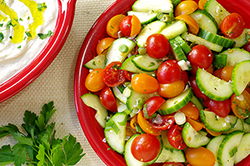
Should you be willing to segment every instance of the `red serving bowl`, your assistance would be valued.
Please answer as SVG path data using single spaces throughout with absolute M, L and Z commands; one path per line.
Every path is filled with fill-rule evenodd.
M 39 76 L 51 63 L 57 55 L 61 49 L 66 40 L 71 28 L 74 16 L 74 15 L 76 0 L 58 0 L 58 12 L 56 25 L 54 31 L 54 35 L 50 38 L 48 42 L 43 49 L 35 58 L 33 58 L 35 59 L 19 72 L 9 79 L 1 84 L 0 85 L 0 103 L 15 95 L 27 86 Z
M 74 93 L 75 103 L 76 109 L 81 126 L 84 132 L 87 139 L 94 150 L 104 163 L 109 166 L 125 166 L 126 164 L 123 156 L 119 154 L 114 151 L 109 149 L 109 145 L 104 141 L 104 134 L 103 130 L 94 117 L 96 111 L 91 108 L 87 107 L 82 101 L 80 97 L 84 94 L 89 92 L 84 86 L 85 79 L 89 71 L 83 65 L 95 56 L 96 56 L 96 46 L 99 40 L 106 36 L 106 25 L 109 19 L 113 16 L 121 13 L 126 14 L 127 11 L 131 10 L 131 6 L 136 0 L 116 0 L 110 7 L 106 9 L 103 13 L 97 20 L 92 27 L 86 37 L 81 48 L 77 62 L 75 71 L 74 86 Z M 219 2 L 230 12 L 236 12 L 240 14 L 244 19 L 246 23 L 247 27 L 250 27 L 250 13 L 248 10 L 250 7 L 250 0 L 237 0 L 239 1 L 231 0 L 216 0 Z

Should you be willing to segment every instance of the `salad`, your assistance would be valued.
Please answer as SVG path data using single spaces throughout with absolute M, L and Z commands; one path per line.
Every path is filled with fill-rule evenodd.
M 250 75 L 249 31 L 245 26 L 242 17 L 236 13 L 230 13 L 215 0 L 200 1 L 160 0 L 156 3 L 148 0 L 137 0 L 132 6 L 132 10 L 127 12 L 127 15 L 119 14 L 108 20 L 106 31 L 109 36 L 100 40 L 96 47 L 96 51 L 98 55 L 84 65 L 90 71 L 85 80 L 85 87 L 90 91 L 81 97 L 86 105 L 96 110 L 95 118 L 104 130 L 105 138 L 111 149 L 118 153 L 123 154 L 127 165 L 187 165 L 191 166 L 206 165 L 244 165 L 250 161 L 249 153 L 250 121 L 249 117 L 250 99 L 250 92 L 249 87 Z

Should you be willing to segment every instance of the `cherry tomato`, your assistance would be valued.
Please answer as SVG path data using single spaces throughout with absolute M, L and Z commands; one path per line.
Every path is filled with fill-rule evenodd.
M 192 64 L 191 63 L 192 70 L 189 72 L 193 75 L 196 75 L 198 67 L 197 67 Z M 213 68 L 211 64 L 206 70 L 205 68 L 206 71 L 212 74 L 213 72 Z
M 112 87 L 116 86 L 124 82 L 126 78 L 125 77 L 123 70 L 120 69 L 120 68 L 122 64 L 121 62 L 115 61 L 117 62 L 112 62 L 105 67 L 103 73 L 103 78 L 104 82 L 107 86 Z
M 188 78 L 189 80 L 187 72 L 183 70 L 181 73 L 180 80 L 182 80 L 186 86 L 187 82 L 188 84 Z
M 249 42 L 243 46 L 243 50 L 244 49 L 249 52 L 250 52 L 250 42 Z
M 178 16 L 174 19 L 179 20 L 181 20 L 185 22 L 188 26 L 188 31 L 191 33 L 196 35 L 197 33 L 198 35 L 199 30 L 199 26 L 196 20 L 189 15 L 187 14 L 183 14 Z
M 181 80 L 177 80 L 177 81 L 167 84 L 160 84 L 158 91 L 159 95 L 161 95 L 163 97 L 168 98 L 172 98 L 177 96 L 182 93 L 185 87 L 185 83 Z
M 164 35 L 160 34 L 153 34 L 149 36 L 146 41 L 146 47 L 148 55 L 154 58 L 161 58 L 165 57 L 168 53 L 170 49 L 170 45 L 168 40 Z
M 119 26 L 122 33 L 123 34 L 126 36 L 131 37 L 136 35 L 140 32 L 141 28 L 141 24 L 138 18 L 134 15 L 132 16 L 127 16 L 122 19 Z
M 213 153 L 209 150 L 203 147 L 198 147 L 200 148 L 187 148 L 185 152 L 185 154 L 186 158 L 190 165 L 191 164 L 193 166 L 214 166 L 215 162 L 215 157 Z
M 149 121 L 153 128 L 160 130 L 167 130 L 171 128 L 174 124 L 175 123 L 175 119 L 173 115 L 172 116 L 170 115 L 163 115 L 157 114 L 157 116 L 153 118 L 149 119 Z
M 133 141 L 131 145 L 131 152 L 135 159 L 142 162 L 148 162 L 152 160 L 157 157 L 159 153 L 161 148 L 161 144 L 159 140 L 154 136 L 149 134 L 142 134 L 138 136 L 133 140 Z
M 231 106 L 230 99 L 227 99 L 223 101 L 217 101 L 210 99 L 208 99 L 208 102 L 207 102 L 209 110 L 213 111 L 215 114 L 221 117 L 225 118 L 229 113 L 231 109 Z
M 116 15 L 109 20 L 106 27 L 106 32 L 107 30 L 108 35 L 114 38 L 118 38 L 118 33 L 120 30 L 120 23 L 123 18 L 126 17 L 126 16 L 122 14 L 117 14 L 119 15 Z
M 141 74 L 137 74 L 132 78 L 131 83 L 133 90 L 134 90 L 139 93 L 147 94 L 156 92 L 158 89 L 159 85 L 157 80 L 153 77 L 144 73 L 139 73 Z
M 151 97 L 145 102 L 143 107 L 145 108 L 146 106 L 147 114 L 149 117 L 155 113 L 158 109 L 165 101 L 166 100 L 159 96 L 155 96 Z M 145 113 L 144 116 L 145 118 Z
M 208 1 L 206 0 L 199 0 L 198 5 L 199 9 L 204 9 L 205 3 Z
M 226 67 L 222 68 L 221 73 L 221 79 L 222 79 L 228 82 L 230 79 L 231 81 L 231 78 L 234 67 L 228 66 L 224 66 Z
M 100 100 L 103 106 L 108 110 L 113 112 L 117 112 L 117 105 L 116 100 L 112 91 L 110 88 L 111 87 L 106 87 L 102 89 L 99 95 Z
M 187 117 L 186 121 L 187 119 L 187 123 L 188 121 L 192 127 L 197 131 L 199 131 L 204 128 L 205 128 L 205 125 L 202 123 L 195 120 L 191 118 Z
M 223 69 L 218 69 L 214 71 L 213 74 L 215 76 L 219 78 L 221 78 L 221 70 Z
M 236 96 L 234 93 L 231 97 L 231 106 L 233 113 L 234 111 L 235 116 L 236 116 L 241 119 L 245 119 L 245 118 L 249 117 L 249 111 L 246 110 L 250 110 L 250 94 L 246 91 L 248 90 L 244 90 L 239 96 Z
M 249 155 L 243 159 L 234 166 L 250 166 L 250 155 Z
M 167 162 L 162 165 L 164 166 L 185 166 L 181 163 L 169 162 Z
M 133 117 L 132 118 L 130 121 L 130 125 L 132 129 L 133 128 L 135 131 L 136 129 L 135 124 L 137 124 L 137 114 Z
M 182 128 L 178 125 L 174 125 L 169 129 L 168 134 L 168 138 L 169 142 L 174 148 L 179 149 L 185 149 L 187 146 L 183 140 L 182 135 Z
M 203 45 L 197 45 L 193 47 L 191 51 L 190 51 L 188 55 L 188 59 L 190 62 L 192 64 L 197 67 L 204 69 L 208 69 L 211 65 L 213 61 L 213 55 L 210 49 Z
M 205 94 L 201 92 L 196 82 L 196 77 L 194 76 L 190 76 L 189 78 L 190 84 L 192 88 L 193 92 L 194 93 L 196 97 L 203 99 L 204 101 L 208 100 L 208 98 Z
M 197 120 L 199 117 L 199 112 L 198 108 L 193 104 L 194 103 L 188 102 L 185 106 L 180 109 L 180 111 L 184 113 L 185 115 L 186 116 L 191 118 L 195 120 Z
M 165 62 L 161 64 L 159 68 L 157 70 L 157 78 L 160 84 L 166 84 L 174 82 L 180 79 L 182 69 L 181 71 L 181 69 L 179 65 L 178 66 L 178 61 L 174 60 L 166 60 Z
M 138 35 L 141 30 L 141 23 L 139 19 L 134 15 L 133 14 L 131 21 L 132 24 L 130 37 L 134 37 L 134 36 Z
M 207 128 L 205 128 L 208 133 L 213 136 L 220 136 L 223 132 L 224 131 L 220 132 L 216 132 L 211 130 Z
M 230 14 L 224 18 L 220 26 L 220 28 L 223 34 L 228 37 L 230 38 L 234 38 L 239 37 L 242 33 L 244 29 L 245 23 L 242 17 L 237 13 L 232 13 Z
M 109 47 L 113 42 L 115 39 L 110 37 L 108 37 L 101 39 L 98 43 L 96 49 L 96 51 L 98 55 L 102 53 L 109 48 Z
M 183 1 L 181 2 L 176 6 L 175 11 L 175 16 L 177 16 L 185 14 L 190 14 L 195 11 L 198 7 L 198 4 L 194 1 Z
M 124 70 L 124 74 L 127 80 L 131 82 L 132 78 L 132 75 L 135 74 L 128 71 Z
M 106 86 L 103 80 L 103 69 L 99 68 L 97 69 L 95 69 L 88 74 L 85 81 L 85 86 L 89 91 L 94 92 L 100 91 L 100 90 Z

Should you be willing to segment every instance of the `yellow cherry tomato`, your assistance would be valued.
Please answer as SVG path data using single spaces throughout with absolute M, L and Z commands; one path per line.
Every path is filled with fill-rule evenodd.
M 153 77 L 144 73 L 141 73 L 136 75 L 132 78 L 131 83 L 133 90 L 134 90 L 139 93 L 147 94 L 156 92 L 158 90 L 159 84 L 157 80 Z
M 199 0 L 198 4 L 199 8 L 200 9 L 204 9 L 205 3 L 208 1 L 206 0 Z
M 85 81 L 85 86 L 89 91 L 94 92 L 100 91 L 102 89 L 106 86 L 103 80 L 103 69 L 99 68 L 98 68 L 96 69 L 95 69 L 88 74 Z
M 198 35 L 199 30 L 199 26 L 196 20 L 189 15 L 185 14 L 181 15 L 180 15 L 175 18 L 175 19 L 184 21 L 188 26 L 188 31 L 196 35 L 197 33 Z
M 113 42 L 115 39 L 110 37 L 108 37 L 101 39 L 98 43 L 96 49 L 97 54 L 99 55 L 109 48 L 109 47 Z
M 224 132 L 216 132 L 211 130 L 207 128 L 205 128 L 208 133 L 213 136 L 219 136 Z
M 166 98 L 172 98 L 177 96 L 182 93 L 185 87 L 185 83 L 181 80 L 178 80 L 172 83 L 166 84 L 160 84 L 158 91 L 159 95 Z
M 195 11 L 198 7 L 198 4 L 194 1 L 183 1 L 181 2 L 176 6 L 175 11 L 175 16 L 178 16 L 184 14 L 190 14 Z
M 134 15 L 133 14 L 131 21 L 132 27 L 131 28 L 131 32 L 130 36 L 133 37 L 137 35 L 138 35 L 141 30 L 141 23 L 139 19 Z
M 197 121 L 191 118 L 187 117 L 186 121 L 187 119 L 187 123 L 188 121 L 192 127 L 197 131 L 199 131 L 205 127 L 205 125 L 204 124 Z
M 222 79 L 228 82 L 230 79 L 231 81 L 231 78 L 234 67 L 228 66 L 224 66 L 226 67 L 222 68 L 221 73 L 221 79 Z
M 126 18 L 126 16 L 122 14 L 117 14 L 119 15 L 116 15 L 109 20 L 106 27 L 106 31 L 108 34 L 110 36 L 114 38 L 118 38 L 118 33 L 120 29 L 119 26 L 121 21 L 125 16 Z
M 246 110 L 250 110 L 250 94 L 246 91 L 248 90 L 244 90 L 239 96 L 236 96 L 234 93 L 231 97 L 231 106 L 232 110 L 235 115 L 236 116 L 241 119 L 244 119 L 249 117 L 249 112 Z
M 180 109 L 180 111 L 184 113 L 186 117 L 193 118 L 191 119 L 197 120 L 199 117 L 199 112 L 198 108 L 193 104 L 194 103 L 188 102 L 185 106 Z

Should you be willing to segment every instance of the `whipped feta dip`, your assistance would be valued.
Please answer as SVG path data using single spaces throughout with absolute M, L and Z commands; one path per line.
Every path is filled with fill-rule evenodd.
M 31 62 L 41 51 L 48 41 L 50 37 L 53 33 L 56 23 L 58 11 L 58 4 L 57 0 L 0 0 L 0 84 L 4 82 L 10 78 L 17 73 Z

